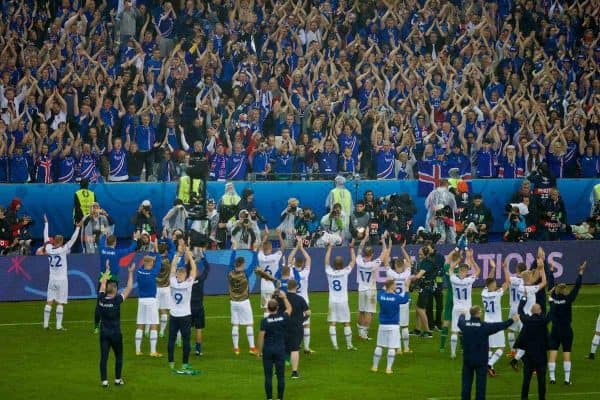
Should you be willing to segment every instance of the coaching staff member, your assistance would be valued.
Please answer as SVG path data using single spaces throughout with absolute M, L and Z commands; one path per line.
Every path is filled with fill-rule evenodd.
M 422 246 L 419 251 L 419 257 L 421 261 L 419 264 L 419 270 L 415 278 L 417 282 L 417 286 L 419 291 L 416 310 L 417 320 L 416 328 L 413 332 L 414 335 L 420 335 L 421 337 L 432 338 L 433 336 L 429 328 L 427 313 L 428 304 L 433 301 L 433 293 L 436 287 L 436 281 L 437 271 L 434 264 L 430 258 L 429 258 L 431 250 L 428 246 Z
M 100 347 L 101 351 L 100 366 L 101 383 L 104 388 L 109 386 L 107 378 L 107 361 L 111 347 L 115 356 L 115 385 L 121 385 L 124 383 L 121 376 L 123 361 L 123 343 L 120 322 L 120 308 L 121 304 L 128 296 L 132 290 L 133 282 L 133 274 L 135 270 L 135 263 L 128 268 L 128 279 L 126 288 L 119 295 L 117 292 L 117 281 L 113 280 L 109 280 L 110 270 L 108 267 L 101 279 L 98 297 L 98 306 L 101 320 L 100 329 Z
M 270 314 L 262 319 L 259 333 L 258 344 L 259 355 L 262 354 L 265 379 L 265 390 L 267 399 L 272 399 L 272 386 L 273 366 L 275 366 L 278 386 L 277 384 L 278 399 L 283 399 L 285 384 L 285 365 L 286 345 L 285 341 L 287 328 L 289 322 L 289 318 L 292 313 L 292 307 L 283 291 L 277 290 L 273 293 L 273 298 L 268 301 L 267 310 Z M 280 298 L 283 302 L 285 306 L 285 311 L 281 311 L 276 297 Z
M 298 369 L 299 361 L 299 353 L 304 334 L 304 322 L 310 315 L 310 309 L 305 299 L 296 293 L 298 286 L 298 282 L 294 280 L 289 280 L 287 283 L 287 289 L 288 291 L 287 298 L 292 308 L 288 324 L 286 342 L 286 352 L 290 354 L 290 359 L 292 371 L 291 378 L 294 379 L 299 379 Z
M 471 318 L 467 321 L 464 314 L 459 317 L 458 326 L 462 333 L 463 339 L 463 360 L 461 400 L 471 400 L 471 391 L 473 380 L 473 373 L 475 373 L 477 379 L 476 388 L 476 400 L 484 400 L 486 392 L 486 384 L 489 344 L 489 336 L 495 333 L 506 329 L 519 319 L 519 315 L 515 315 L 510 319 L 503 322 L 493 323 L 481 322 L 481 310 L 479 306 L 475 306 L 470 308 L 470 314 Z
M 523 359 L 524 365 L 521 395 L 522 400 L 528 399 L 530 381 L 534 371 L 536 372 L 538 383 L 538 400 L 545 400 L 548 339 L 548 335 L 547 326 L 550 320 L 549 317 L 542 313 L 542 309 L 540 305 L 536 303 L 532 307 L 530 316 L 524 313 L 524 307 L 527 301 L 527 297 L 523 297 L 519 303 L 518 312 L 523 325 L 519 338 L 519 347 L 526 351 Z

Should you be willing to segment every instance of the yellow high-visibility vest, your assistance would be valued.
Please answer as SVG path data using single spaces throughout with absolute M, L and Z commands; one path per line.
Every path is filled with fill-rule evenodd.
M 192 182 L 192 190 L 194 193 L 198 193 L 200 185 L 203 183 L 200 179 L 195 179 L 192 181 L 189 176 L 182 176 L 179 180 L 179 185 L 177 197 L 179 199 L 185 204 L 189 204 L 190 196 L 190 186 L 191 180 Z
M 346 188 L 333 188 L 332 191 L 332 196 L 333 202 L 332 206 L 337 203 L 341 204 L 342 209 L 346 215 L 350 215 L 351 211 L 352 201 L 352 196 Z
M 76 190 L 75 194 L 79 202 L 82 213 L 84 217 L 90 214 L 92 205 L 95 201 L 95 193 L 88 189 L 81 189 L 77 191 Z

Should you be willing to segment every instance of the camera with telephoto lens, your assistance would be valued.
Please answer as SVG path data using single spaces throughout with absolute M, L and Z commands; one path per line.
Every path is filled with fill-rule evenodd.
M 441 234 L 440 233 L 432 232 L 428 232 L 424 230 L 420 230 L 417 232 L 417 236 L 415 241 L 418 243 L 422 243 L 427 242 L 429 241 L 433 243 L 437 243 L 440 239 L 441 238 Z
M 189 203 L 185 208 L 188 213 L 188 218 L 193 221 L 201 220 L 206 219 L 206 210 L 202 201 L 201 196 L 197 193 L 194 192 L 190 194 Z

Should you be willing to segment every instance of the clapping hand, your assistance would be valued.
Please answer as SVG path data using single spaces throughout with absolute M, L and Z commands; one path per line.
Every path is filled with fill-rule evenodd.
M 584 275 L 583 274 L 587 266 L 587 261 L 584 261 L 578 268 L 578 272 L 580 275 Z

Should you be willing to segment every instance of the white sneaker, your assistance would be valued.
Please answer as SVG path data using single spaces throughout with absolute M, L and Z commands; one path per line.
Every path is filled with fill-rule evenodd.
M 101 382 L 102 387 L 107 388 L 109 387 L 109 384 L 107 380 L 105 380 Z
M 124 383 L 123 379 L 115 379 L 114 383 L 116 384 L 114 385 L 124 385 Z

